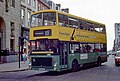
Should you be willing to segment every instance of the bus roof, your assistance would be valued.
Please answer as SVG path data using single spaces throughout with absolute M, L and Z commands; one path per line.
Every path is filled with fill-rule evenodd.
M 104 24 L 94 21 L 84 18 L 77 16 L 64 12 L 63 12 L 56 10 L 41 10 L 37 12 L 32 13 L 35 14 L 37 14 L 43 12 L 55 12 L 63 14 L 69 16 L 79 19 L 83 20 L 87 22 L 89 22 L 100 25 L 104 27 L 105 27 L 105 24 Z

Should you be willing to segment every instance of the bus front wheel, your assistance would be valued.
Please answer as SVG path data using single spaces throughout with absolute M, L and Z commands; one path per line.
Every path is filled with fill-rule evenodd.
M 98 58 L 97 62 L 97 66 L 101 66 L 101 58 Z
M 72 63 L 72 70 L 73 72 L 78 71 L 79 67 L 77 60 L 74 60 Z
M 114 64 L 117 66 L 120 64 L 116 63 Z

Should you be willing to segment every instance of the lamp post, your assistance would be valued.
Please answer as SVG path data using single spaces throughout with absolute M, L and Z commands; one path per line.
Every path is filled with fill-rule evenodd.
M 21 50 L 21 38 L 20 36 L 18 40 L 19 42 L 19 57 L 18 55 L 19 59 L 19 69 L 20 67 L 20 62 Z
M 19 69 L 20 67 L 20 61 L 22 58 L 21 59 L 22 55 L 21 57 L 23 49 L 23 45 L 24 41 L 23 42 L 24 38 L 23 37 L 19 37 Z

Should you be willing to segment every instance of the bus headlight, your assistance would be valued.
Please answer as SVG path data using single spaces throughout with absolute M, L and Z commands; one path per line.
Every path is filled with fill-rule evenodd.
M 55 62 L 54 66 L 54 70 L 57 70 L 57 62 Z
M 54 65 L 55 68 L 57 65 L 57 61 Z
M 35 58 L 33 58 L 33 62 L 37 61 L 35 59 Z

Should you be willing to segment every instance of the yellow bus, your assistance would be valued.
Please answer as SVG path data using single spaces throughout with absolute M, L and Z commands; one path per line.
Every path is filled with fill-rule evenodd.
M 69 70 L 76 71 L 82 67 L 83 66 L 87 64 L 93 63 L 99 66 L 102 65 L 100 64 L 107 61 L 107 51 L 106 30 L 105 25 L 101 23 L 90 20 L 80 17 L 72 15 L 68 13 L 62 12 L 55 10 L 40 10 L 42 11 L 34 12 L 31 17 L 31 21 L 30 36 L 29 35 L 30 41 L 30 49 L 31 65 L 31 69 L 34 70 L 38 70 L 42 68 L 43 68 L 48 71 L 58 71 Z

